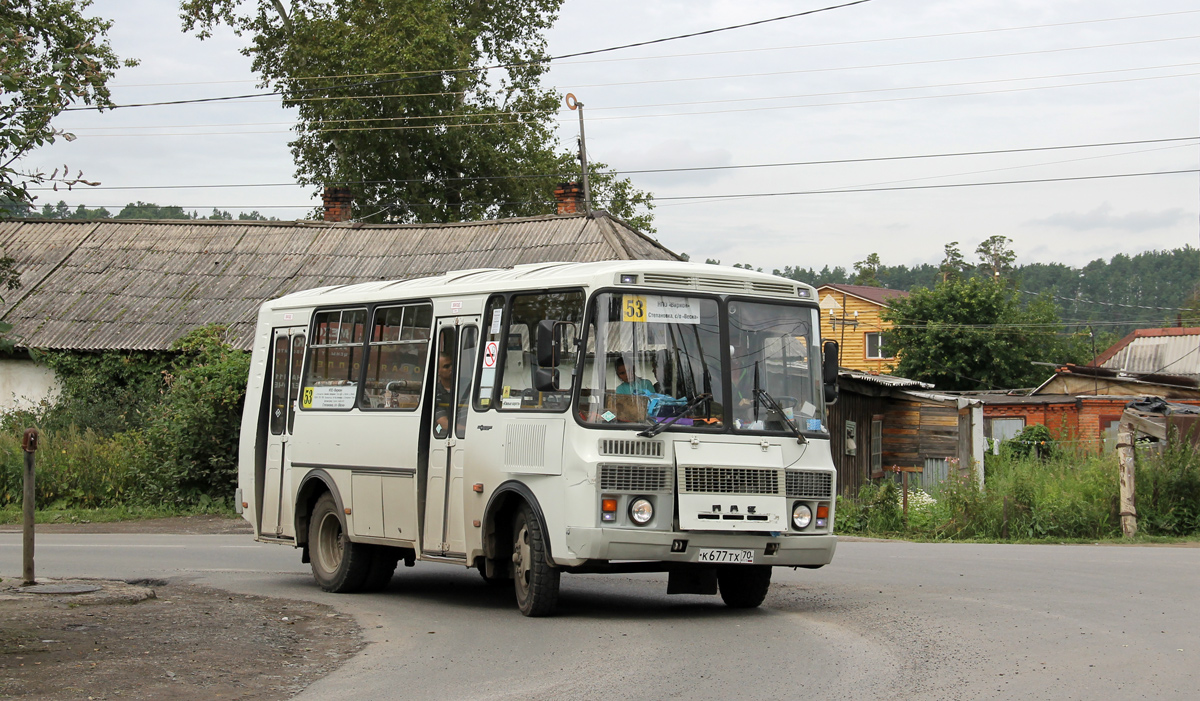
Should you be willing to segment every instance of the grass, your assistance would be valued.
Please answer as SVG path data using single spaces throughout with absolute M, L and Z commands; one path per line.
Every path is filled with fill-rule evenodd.
M 218 506 L 214 503 L 204 507 L 196 506 L 179 507 L 159 506 L 119 506 L 100 508 L 67 508 L 39 510 L 35 512 L 35 524 L 90 523 L 104 523 L 199 515 L 216 515 L 231 518 L 238 517 L 230 508 Z M 0 525 L 22 524 L 23 520 L 23 513 L 19 505 L 0 508 Z
M 929 496 L 919 492 L 911 494 L 907 523 L 900 507 L 901 493 L 893 481 L 866 485 L 854 499 L 839 498 L 836 529 L 840 534 L 903 538 L 922 541 L 956 541 L 1022 543 L 1185 543 L 1200 540 L 1200 452 L 1185 443 L 1176 445 L 1159 454 L 1139 450 L 1136 484 L 1139 537 L 1125 540 L 1120 530 L 1118 472 L 1115 455 L 1071 454 L 1051 446 L 1040 455 L 1002 449 L 1001 456 L 989 455 L 985 464 L 985 488 L 980 489 L 973 480 L 953 478 L 942 483 Z

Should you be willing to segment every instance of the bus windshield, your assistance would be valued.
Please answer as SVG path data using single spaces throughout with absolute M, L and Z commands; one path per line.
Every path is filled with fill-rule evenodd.
M 821 431 L 824 407 L 819 386 L 820 360 L 815 333 L 818 324 L 817 309 L 761 302 L 729 301 L 728 308 L 731 372 L 733 396 L 733 429 L 744 431 L 769 431 L 790 430 L 789 421 L 803 431 Z
M 723 393 L 719 306 L 714 299 L 670 295 L 603 293 L 596 297 L 587 326 L 587 349 L 581 384 L 580 415 L 585 422 L 603 425 L 624 424 L 644 425 L 674 420 L 673 427 L 723 429 Z

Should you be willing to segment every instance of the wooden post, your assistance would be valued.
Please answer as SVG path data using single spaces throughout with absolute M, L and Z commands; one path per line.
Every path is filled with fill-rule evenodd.
M 1120 513 L 1121 525 L 1124 536 L 1130 539 L 1137 534 L 1137 521 L 1135 503 L 1135 461 L 1134 446 L 1135 428 L 1133 422 L 1129 421 L 1127 414 L 1119 425 L 1117 437 L 1117 450 L 1119 465 Z
M 23 437 L 24 463 L 23 506 L 23 585 L 28 586 L 36 584 L 34 564 L 34 533 L 35 511 L 35 475 L 34 470 L 35 464 L 34 455 L 37 448 L 38 438 L 38 431 L 34 429 L 27 429 Z

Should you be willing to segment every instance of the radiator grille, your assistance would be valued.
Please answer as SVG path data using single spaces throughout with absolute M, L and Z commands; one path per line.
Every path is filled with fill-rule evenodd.
M 681 487 L 683 492 L 694 493 L 771 495 L 780 494 L 779 470 L 768 469 L 718 467 L 684 467 Z
M 669 491 L 670 479 L 669 468 L 664 466 L 618 465 L 603 464 L 599 466 L 601 491 L 649 492 L 658 492 Z
M 642 441 L 623 439 L 601 439 L 599 443 L 599 454 L 606 456 L 663 458 L 663 441 Z
M 787 471 L 786 479 L 787 497 L 807 497 L 825 499 L 831 498 L 833 490 L 833 474 L 826 472 L 794 471 Z

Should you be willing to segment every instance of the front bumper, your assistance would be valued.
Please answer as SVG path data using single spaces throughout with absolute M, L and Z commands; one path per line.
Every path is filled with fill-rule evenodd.
M 698 563 L 700 548 L 753 549 L 755 563 L 777 566 L 819 566 L 831 563 L 836 547 L 836 535 L 794 535 L 782 534 L 778 536 L 694 531 L 682 532 L 670 532 L 623 528 L 589 528 L 569 527 L 566 534 L 566 552 L 553 552 L 555 562 L 562 566 L 580 566 L 591 560 L 628 561 L 656 561 L 682 563 Z M 687 540 L 687 548 L 682 552 L 671 552 L 672 543 L 677 540 Z M 766 555 L 767 544 L 776 544 L 773 555 Z

